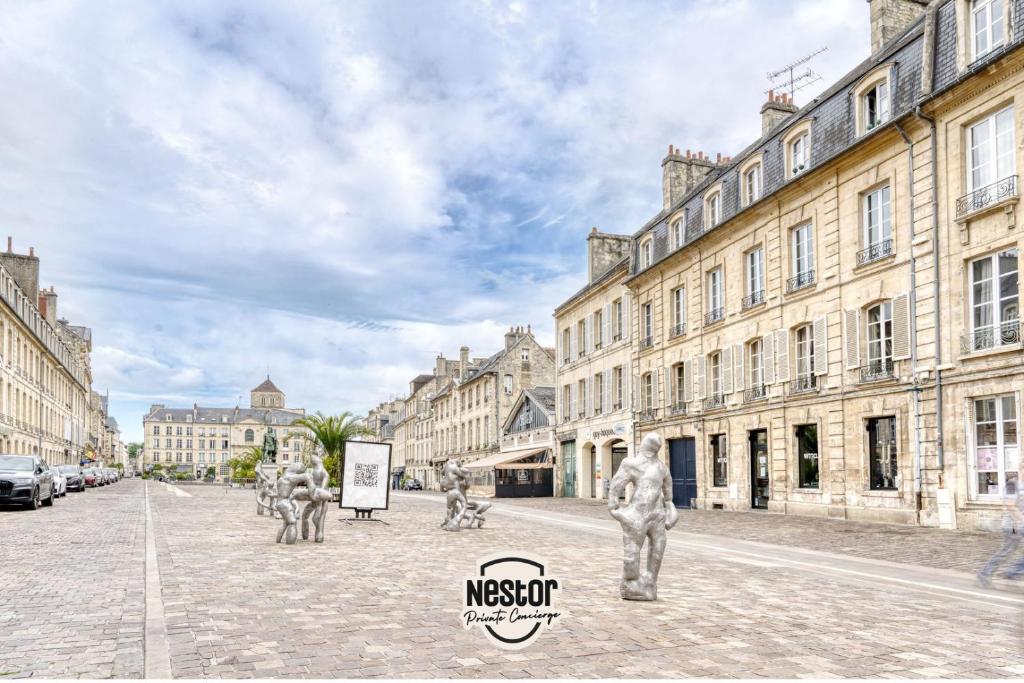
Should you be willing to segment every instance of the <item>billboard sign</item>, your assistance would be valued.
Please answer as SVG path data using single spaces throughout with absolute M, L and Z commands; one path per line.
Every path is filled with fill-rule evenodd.
M 391 444 L 357 441 L 347 441 L 345 447 L 345 452 L 341 484 L 340 507 L 359 510 L 387 510 L 389 504 Z

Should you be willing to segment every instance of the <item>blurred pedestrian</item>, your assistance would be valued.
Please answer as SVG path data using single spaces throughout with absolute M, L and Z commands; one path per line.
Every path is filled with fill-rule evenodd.
M 1020 545 L 1021 535 L 1024 530 L 1024 496 L 1020 490 L 1019 481 L 1007 481 L 1003 505 L 1002 527 L 1004 538 L 1002 547 L 996 551 L 977 577 L 980 584 L 987 587 L 991 585 L 991 578 L 1000 565 L 1016 552 Z M 1004 575 L 1008 579 L 1024 573 L 1024 560 L 1021 560 Z

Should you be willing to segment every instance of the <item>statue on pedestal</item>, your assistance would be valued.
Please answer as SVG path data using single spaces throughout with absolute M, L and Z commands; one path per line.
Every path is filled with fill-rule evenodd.
M 672 501 L 672 479 L 668 467 L 658 459 L 658 453 L 664 441 L 657 433 L 650 433 L 643 439 L 638 453 L 624 459 L 612 480 L 608 496 L 608 505 L 611 516 L 621 523 L 623 531 L 624 561 L 620 591 L 622 599 L 652 601 L 657 599 L 657 580 L 666 544 L 666 532 L 674 526 L 678 519 L 678 513 Z M 633 484 L 633 493 L 629 503 L 622 505 L 619 499 L 624 493 L 628 484 Z M 642 549 L 646 541 L 648 545 L 646 570 L 641 573 L 640 566 Z
M 475 522 L 479 529 L 485 520 L 482 514 L 491 507 L 491 502 L 472 501 L 466 496 L 469 486 L 468 481 L 469 471 L 461 466 L 459 460 L 450 460 L 443 466 L 440 487 L 441 491 L 446 493 L 447 506 L 445 519 L 440 526 L 447 531 L 460 531 L 464 521 L 467 527 L 471 528 Z
M 272 426 L 268 426 L 263 441 L 261 463 L 276 463 L 277 447 L 277 439 L 276 434 Z

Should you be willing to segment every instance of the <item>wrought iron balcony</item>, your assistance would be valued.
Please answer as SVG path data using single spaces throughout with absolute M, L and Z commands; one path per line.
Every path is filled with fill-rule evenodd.
M 747 388 L 744 392 L 744 402 L 752 402 L 767 399 L 767 391 L 764 385 Z
M 894 365 L 892 359 L 880 359 L 871 361 L 865 366 L 861 368 L 861 382 L 873 382 L 894 378 Z
M 657 409 L 651 408 L 643 410 L 639 413 L 638 418 L 638 422 L 646 422 L 655 421 L 657 414 Z
M 654 340 L 653 336 L 649 336 L 642 339 L 640 343 L 640 349 L 648 349 L 654 346 Z
M 672 328 L 671 333 L 672 337 L 682 336 L 686 334 L 686 323 L 676 323 Z
M 757 306 L 765 302 L 765 289 L 760 289 L 744 297 L 742 301 L 742 306 L 744 310 Z
M 794 292 L 814 284 L 815 282 L 815 270 L 809 270 L 788 279 L 787 282 L 787 293 Z
M 1009 176 L 987 186 L 978 189 L 956 200 L 956 216 L 958 220 L 1005 200 L 1018 196 L 1017 175 Z
M 961 349 L 963 353 L 969 353 L 1007 346 L 1022 344 L 1022 322 L 1018 320 L 1012 320 L 1001 324 L 977 328 L 961 337 Z
M 704 317 L 704 325 L 707 326 L 722 321 L 724 318 L 724 309 L 720 307 L 706 313 Z
M 670 411 L 672 415 L 687 415 L 687 410 L 685 402 L 681 401 L 676 401 L 671 407 Z
M 623 333 L 619 332 L 613 335 L 613 342 L 620 341 L 622 338 L 622 334 Z
M 712 410 L 725 407 L 725 396 L 720 394 L 707 397 L 703 400 L 703 407 L 705 411 Z
M 892 240 L 888 239 L 872 245 L 858 252 L 857 257 L 857 266 L 864 265 L 884 258 L 892 254 Z
M 792 396 L 816 391 L 818 387 L 815 375 L 807 375 L 805 376 L 800 376 L 789 382 L 789 392 Z

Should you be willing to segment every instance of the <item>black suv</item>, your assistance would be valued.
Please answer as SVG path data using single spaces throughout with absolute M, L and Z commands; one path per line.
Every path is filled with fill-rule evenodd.
M 64 473 L 67 479 L 67 490 L 80 492 L 85 491 L 86 486 L 83 472 L 79 465 L 61 465 L 58 467 L 62 473 Z
M 422 490 L 422 485 L 419 480 L 414 478 L 409 478 L 411 479 L 406 479 L 403 486 L 404 490 Z
M 0 454 L 0 504 L 23 504 L 30 509 L 37 509 L 41 503 L 47 506 L 53 505 L 55 494 L 53 475 L 45 461 L 39 455 L 16 455 Z

